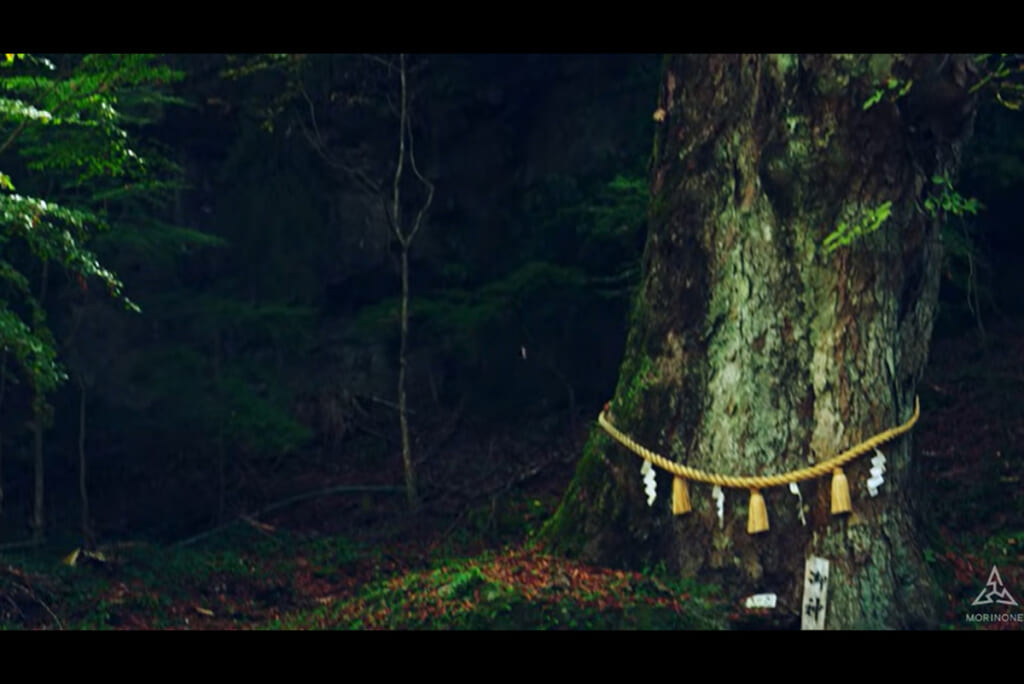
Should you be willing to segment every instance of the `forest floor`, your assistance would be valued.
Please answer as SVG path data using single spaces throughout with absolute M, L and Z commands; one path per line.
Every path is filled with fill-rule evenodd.
M 717 588 L 674 577 L 660 567 L 634 572 L 586 565 L 552 555 L 534 541 L 535 533 L 552 513 L 571 476 L 581 435 L 555 445 L 514 443 L 516 438 L 488 438 L 486 448 L 511 453 L 507 472 L 473 472 L 474 454 L 450 458 L 449 472 L 434 473 L 433 497 L 414 526 L 407 521 L 401 497 L 370 494 L 311 498 L 257 519 L 244 516 L 208 535 L 177 544 L 130 542 L 106 544 L 93 554 L 54 546 L 0 554 L 0 629 L 737 629 L 775 626 L 770 617 L 723 603 Z M 926 499 L 919 502 L 925 556 L 948 599 L 944 629 L 1022 629 L 1019 623 L 977 623 L 966 619 L 996 566 L 1011 597 L 1024 601 L 1024 494 L 1019 475 L 1024 462 L 1024 325 L 1005 324 L 979 345 L 977 331 L 936 341 L 921 392 L 923 412 L 913 437 Z M 368 473 L 332 473 L 333 481 L 367 482 Z M 440 483 L 446 475 L 453 484 L 447 491 Z

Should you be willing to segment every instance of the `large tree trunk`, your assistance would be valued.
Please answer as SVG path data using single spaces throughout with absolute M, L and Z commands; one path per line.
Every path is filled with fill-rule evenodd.
M 917 382 L 925 366 L 936 307 L 940 261 L 939 220 L 921 209 L 935 175 L 953 174 L 973 120 L 970 61 L 960 56 L 728 56 L 672 56 L 665 61 L 651 178 L 652 193 L 643 282 L 638 293 L 619 382 L 610 407 L 616 426 L 644 445 L 676 461 L 723 475 L 768 475 L 792 471 L 826 459 L 911 416 Z M 684 574 L 719 583 L 733 598 L 756 592 L 777 592 L 782 615 L 799 615 L 805 558 L 815 554 L 831 561 L 827 624 L 828 628 L 926 626 L 936 622 L 937 598 L 915 536 L 909 434 L 882 448 L 889 462 L 878 498 L 867 496 L 868 456 L 846 467 L 853 501 L 852 515 L 830 516 L 828 476 L 800 484 L 809 511 L 802 526 L 795 497 L 784 486 L 763 490 L 772 527 L 766 534 L 747 534 L 747 491 L 726 489 L 724 526 L 720 527 L 709 485 L 691 484 L 692 514 L 672 516 L 670 476 L 659 471 L 657 502 L 647 506 L 640 475 L 641 460 L 595 428 L 560 510 L 547 527 L 547 538 L 564 550 L 597 562 L 634 565 L 662 561 Z M 886 201 L 892 213 L 879 229 L 830 254 L 821 245 L 838 224 L 859 225 Z M 887 96 L 864 109 L 878 82 Z M 910 78 L 913 86 L 901 97 L 898 92 Z M 891 91 L 885 85 L 891 76 L 900 81 Z

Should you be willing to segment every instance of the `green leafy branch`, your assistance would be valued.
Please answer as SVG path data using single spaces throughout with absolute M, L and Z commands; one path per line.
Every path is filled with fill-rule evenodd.
M 983 206 L 976 198 L 966 198 L 954 189 L 952 182 L 947 175 L 936 175 L 931 178 L 933 184 L 939 186 L 939 194 L 932 195 L 925 199 L 924 208 L 928 216 L 937 217 L 940 211 L 946 214 L 960 217 L 967 214 L 976 215 Z
M 969 93 L 975 93 L 984 88 L 990 88 L 994 90 L 995 99 L 1003 106 L 1014 111 L 1018 111 L 1024 108 L 1024 85 L 1021 81 L 1024 70 L 1024 56 L 1017 54 L 1007 54 L 981 54 L 975 57 L 975 61 L 985 72 L 984 76 L 970 89 Z
M 45 265 L 56 261 L 76 277 L 84 290 L 87 277 L 101 281 L 112 296 L 122 301 L 128 309 L 138 311 L 138 307 L 122 294 L 122 283 L 113 272 L 103 267 L 86 243 L 94 231 L 106 228 L 104 202 L 97 198 L 116 185 L 125 190 L 154 180 L 143 159 L 131 148 L 125 124 L 144 122 L 144 118 L 124 116 L 121 110 L 144 113 L 173 99 L 159 93 L 162 86 L 184 76 L 146 55 L 91 55 L 64 59 L 61 69 L 47 58 L 17 53 L 1 53 L 0 66 L 0 153 L 11 151 L 21 158 L 18 194 L 11 174 L 0 172 L 0 243 L 21 242 L 28 250 L 5 250 L 5 254 L 20 254 L 20 259 L 0 261 L 0 277 L 16 300 L 0 302 L 0 346 L 11 351 L 33 384 L 45 394 L 67 377 L 56 361 L 56 345 L 41 301 L 32 294 L 25 271 L 34 260 Z M 36 195 L 40 187 L 48 187 L 46 200 Z
M 67 379 L 67 375 L 57 361 L 55 346 L 51 335 L 45 327 L 29 326 L 8 308 L 8 303 L 0 300 L 0 346 L 13 352 L 15 359 L 33 381 L 44 393 L 50 391 Z
M 878 206 L 866 211 L 858 221 L 852 223 L 840 222 L 835 230 L 826 237 L 823 243 L 826 253 L 832 253 L 840 247 L 849 245 L 858 238 L 878 230 L 891 214 L 892 201 L 886 201 Z
M 93 253 L 82 245 L 88 225 L 103 225 L 102 221 L 89 211 L 70 209 L 54 203 L 15 194 L 0 194 L 0 225 L 7 227 L 8 233 L 22 236 L 34 255 L 44 260 L 56 259 L 64 266 L 85 277 L 93 276 L 101 280 L 113 297 L 122 299 L 127 309 L 138 312 L 138 306 L 122 294 L 122 282 L 110 271 L 101 266 Z M 1 235 L 0 242 L 7 241 L 8 235 Z
M 863 103 L 862 108 L 865 112 L 883 99 L 886 94 L 890 94 L 892 102 L 906 95 L 909 91 L 913 84 L 913 78 L 906 81 L 893 77 L 889 77 L 883 87 L 877 88 L 871 96 Z

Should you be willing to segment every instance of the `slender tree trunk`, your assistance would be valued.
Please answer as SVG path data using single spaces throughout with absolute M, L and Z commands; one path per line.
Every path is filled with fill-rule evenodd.
M 407 76 L 405 66 L 405 54 L 399 56 L 399 75 L 400 79 L 398 155 L 393 179 L 391 216 L 392 228 L 401 248 L 400 263 L 401 291 L 399 369 L 397 385 L 401 446 L 407 497 L 410 511 L 414 513 L 418 511 L 418 497 L 408 424 L 405 384 L 407 357 L 409 278 L 408 254 L 412 236 L 405 233 L 402 221 L 401 186 L 405 162 L 408 119 Z
M 49 410 L 45 396 L 37 386 L 34 391 L 32 404 L 33 412 L 32 430 L 33 434 L 34 474 L 34 498 L 33 513 L 31 525 L 33 542 L 39 543 L 43 541 L 45 529 L 45 481 L 44 430 L 49 418 L 48 414 Z M 48 282 L 48 260 L 43 260 L 40 293 L 38 299 L 38 306 L 42 309 L 46 298 Z
M 226 509 L 226 460 L 225 437 L 225 427 L 222 423 L 218 429 L 216 445 L 216 456 L 215 461 L 217 484 L 217 501 L 216 524 L 220 525 L 224 521 Z M 215 392 L 222 392 L 222 364 L 223 342 L 221 333 L 218 329 L 214 336 L 213 372 Z
M 611 406 L 615 424 L 640 442 L 675 461 L 710 472 L 733 475 L 774 475 L 818 463 L 885 429 L 907 421 L 926 359 L 937 303 L 940 259 L 939 221 L 921 209 L 935 175 L 954 173 L 973 121 L 968 62 L 959 56 L 727 55 L 668 57 L 658 107 L 644 278 L 635 306 L 619 381 Z M 663 560 L 682 573 L 718 583 L 733 599 L 762 591 L 779 595 L 779 613 L 799 619 L 806 557 L 823 556 L 831 561 L 827 624 L 829 628 L 923 626 L 935 624 L 938 598 L 915 536 L 909 435 L 882 448 L 888 460 L 880 496 L 870 498 L 864 487 L 870 460 L 862 457 L 846 469 L 853 501 L 853 514 L 830 516 L 828 476 L 799 485 L 809 511 L 802 525 L 795 496 L 782 487 L 763 490 L 771 523 L 767 534 L 747 534 L 748 492 L 727 489 L 721 525 L 707 485 L 691 485 L 692 514 L 672 516 L 670 476 L 660 471 L 657 502 L 647 507 L 638 459 L 595 428 L 560 509 L 545 531 L 555 545 L 593 561 L 635 565 Z M 822 240 L 841 224 L 864 225 L 888 201 L 892 214 L 876 231 L 829 255 Z M 891 77 L 913 84 L 908 94 L 896 98 L 897 89 L 866 110 L 864 102 Z
M 417 166 L 414 150 L 414 139 L 410 114 L 408 81 L 405 54 L 399 57 L 398 71 L 400 80 L 399 133 L 398 157 L 393 178 L 392 205 L 390 217 L 392 228 L 401 249 L 401 288 L 400 338 L 398 388 L 398 399 L 402 454 L 407 496 L 411 512 L 416 513 L 419 507 L 419 499 L 416 483 L 415 466 L 412 458 L 405 384 L 407 365 L 408 316 L 409 292 L 409 251 L 414 238 L 423 224 L 423 219 L 431 205 L 435 187 L 422 175 Z M 426 191 L 426 196 L 414 219 L 408 227 L 404 225 L 402 217 L 401 186 L 407 155 L 410 169 Z
M 400 340 L 398 386 L 398 410 L 400 423 L 401 445 L 407 497 L 410 509 L 414 513 L 418 510 L 419 502 L 416 480 L 416 474 L 411 452 L 411 442 L 409 433 L 407 403 L 405 385 L 407 362 L 408 315 L 409 279 L 408 248 L 404 244 L 401 253 L 401 279 L 402 283 L 401 300 Z
M 81 506 L 81 527 L 84 543 L 88 548 L 92 548 L 94 544 L 94 538 L 91 523 L 87 485 L 85 441 L 86 437 L 86 389 L 84 381 L 79 380 L 80 396 L 78 453 L 79 457 L 79 490 Z
M 386 65 L 388 79 L 396 72 L 399 77 L 397 159 L 390 181 L 391 187 L 390 206 L 385 209 L 392 233 L 399 244 L 401 265 L 400 346 L 398 362 L 399 368 L 397 385 L 401 448 L 407 497 L 411 511 L 415 513 L 420 507 L 409 431 L 406 389 L 407 354 L 409 325 L 409 252 L 414 239 L 432 203 L 435 187 L 419 170 L 415 157 L 410 92 L 406 55 L 400 54 L 396 63 L 373 56 L 371 60 Z M 385 200 L 387 189 L 386 184 L 378 182 L 368 170 L 344 156 L 335 156 L 330 153 L 317 123 L 313 102 L 305 91 L 301 91 L 309 107 L 310 116 L 306 134 L 315 149 L 329 164 L 341 170 L 375 201 Z M 426 195 L 413 220 L 407 223 L 403 216 L 402 188 L 407 164 L 414 178 L 422 187 Z
M 2 415 L 2 410 L 6 387 L 7 377 L 6 360 L 7 362 L 7 351 L 4 350 L 0 364 L 0 415 Z M 0 432 L 0 515 L 3 515 L 4 493 L 3 442 L 3 436 Z
M 33 542 L 39 543 L 43 541 L 45 526 L 45 467 L 43 429 L 46 411 L 45 399 L 37 389 L 33 402 L 33 421 L 32 425 L 33 441 L 34 485 L 34 494 L 33 513 L 31 525 Z

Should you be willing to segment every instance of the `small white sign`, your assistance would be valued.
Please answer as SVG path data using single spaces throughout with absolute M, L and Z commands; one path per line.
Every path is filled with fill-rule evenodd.
M 823 630 L 825 626 L 825 621 L 827 609 L 827 594 L 829 575 L 829 560 L 812 556 L 807 559 L 805 566 L 805 579 L 802 610 L 801 630 Z
M 775 608 L 777 603 L 777 595 L 774 593 L 764 593 L 748 596 L 745 602 L 745 607 L 749 609 L 752 608 Z

